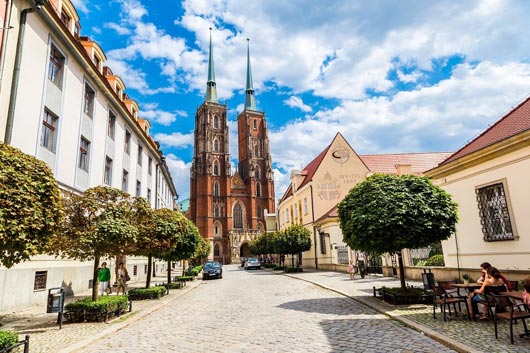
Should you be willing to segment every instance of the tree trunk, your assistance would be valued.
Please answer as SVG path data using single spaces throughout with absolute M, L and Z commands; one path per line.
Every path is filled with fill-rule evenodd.
M 152 255 L 148 255 L 148 266 L 147 273 L 146 284 L 146 288 L 148 288 L 150 287 L 151 279 L 152 259 Z
M 403 261 L 402 254 L 400 250 L 398 253 L 397 251 L 398 258 L 399 272 L 401 288 L 404 289 L 406 288 L 405 282 L 405 278 Z
M 92 299 L 92 301 L 97 301 L 98 297 L 98 289 L 99 285 L 98 278 L 98 273 L 100 258 L 100 256 L 96 255 L 94 260 L 93 277 Z
M 182 276 L 185 276 L 185 272 L 186 268 L 187 260 L 182 260 Z
M 292 268 L 294 268 L 294 254 L 291 254 L 292 258 Z
M 171 262 L 172 261 L 168 260 L 168 268 L 167 283 L 170 284 L 171 282 Z

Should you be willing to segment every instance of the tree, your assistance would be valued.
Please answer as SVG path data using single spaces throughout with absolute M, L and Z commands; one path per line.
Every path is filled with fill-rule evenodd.
M 311 249 L 311 232 L 306 228 L 299 224 L 294 224 L 283 231 L 283 245 L 282 245 L 284 253 L 292 255 L 292 267 L 294 267 L 294 254 L 298 254 Z
M 148 257 L 148 266 L 146 282 L 146 288 L 150 287 L 153 257 L 157 258 L 161 258 L 167 253 L 172 251 L 176 246 L 186 222 L 184 217 L 180 212 L 171 210 L 166 208 L 153 210 L 147 200 L 137 196 L 134 201 L 134 213 L 135 224 L 139 232 L 133 253 L 137 255 Z
M 201 238 L 200 234 L 198 229 L 192 221 L 186 218 L 185 219 L 186 223 L 182 233 L 180 237 L 174 250 L 166 254 L 162 257 L 167 261 L 180 261 L 187 260 L 194 257 L 198 249 Z M 183 263 L 183 276 L 185 271 L 185 267 Z
M 16 264 L 30 259 L 31 256 L 45 252 L 57 232 L 63 216 L 60 192 L 52 172 L 45 163 L 6 144 L 0 144 L 0 263 L 9 269 Z
M 201 236 L 199 238 L 199 242 L 194 258 L 197 258 L 201 260 L 208 257 L 211 251 L 211 244 L 208 240 Z
M 405 282 L 401 250 L 405 248 L 414 248 L 425 247 L 448 238 L 454 233 L 457 220 L 457 205 L 445 191 L 431 182 L 428 178 L 409 175 L 398 176 L 394 175 L 374 174 L 361 183 L 355 186 L 338 205 L 340 225 L 345 243 L 353 249 L 372 252 L 397 254 L 399 263 L 401 287 L 405 289 Z
M 133 211 L 133 205 L 128 194 L 120 190 L 108 187 L 98 186 L 86 190 L 83 194 L 79 195 L 72 194 L 65 198 L 65 219 L 64 226 L 59 237 L 55 241 L 50 251 L 59 256 L 71 258 L 83 261 L 94 260 L 93 273 L 92 301 L 96 301 L 98 296 L 97 272 L 101 258 L 126 254 L 131 252 L 135 244 L 138 232 L 137 228 L 131 223 L 131 219 Z

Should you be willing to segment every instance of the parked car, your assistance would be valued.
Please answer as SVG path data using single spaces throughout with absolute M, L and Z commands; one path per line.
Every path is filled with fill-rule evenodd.
M 208 262 L 204 265 L 203 272 L 203 280 L 213 278 L 217 278 L 222 279 L 222 266 L 219 262 L 215 261 L 213 262 Z
M 244 267 L 245 265 L 246 260 L 247 262 L 247 257 L 242 257 L 241 260 L 241 266 L 239 267 Z
M 260 269 L 261 267 L 260 261 L 256 258 L 249 258 L 245 263 L 245 269 L 251 269 L 255 268 L 256 269 Z

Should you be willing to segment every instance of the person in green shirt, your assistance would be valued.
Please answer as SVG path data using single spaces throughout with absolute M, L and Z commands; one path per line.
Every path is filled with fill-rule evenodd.
M 107 263 L 105 262 L 104 261 L 98 271 L 99 291 L 100 295 L 107 293 L 108 295 L 107 290 L 111 287 L 109 287 L 111 275 L 110 270 L 111 269 L 107 268 Z

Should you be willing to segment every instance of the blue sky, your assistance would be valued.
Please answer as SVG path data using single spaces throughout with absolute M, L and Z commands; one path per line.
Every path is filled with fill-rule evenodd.
M 213 27 L 214 58 L 219 99 L 229 107 L 231 159 L 237 163 L 236 115 L 242 110 L 246 75 L 246 38 L 250 38 L 251 63 L 258 108 L 267 114 L 275 176 L 277 197 L 281 196 L 288 184 L 291 170 L 302 168 L 330 143 L 337 132 L 341 132 L 359 154 L 455 151 L 498 119 L 530 93 L 530 22 L 527 18 L 530 8 L 528 2 L 507 0 L 443 1 L 241 0 L 72 0 L 81 18 L 81 34 L 98 42 L 107 55 L 107 65 L 125 81 L 127 93 L 140 105 L 140 116 L 149 119 L 152 125 L 151 134 L 161 143 L 181 199 L 189 196 L 189 172 L 193 151 L 194 113 L 205 97 L 209 36 L 209 27 Z

